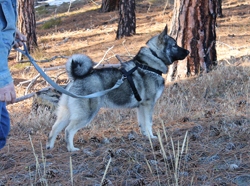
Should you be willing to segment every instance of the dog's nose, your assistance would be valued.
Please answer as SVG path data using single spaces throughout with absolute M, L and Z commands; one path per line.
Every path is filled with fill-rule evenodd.
M 188 55 L 190 53 L 187 49 L 186 51 L 186 55 Z

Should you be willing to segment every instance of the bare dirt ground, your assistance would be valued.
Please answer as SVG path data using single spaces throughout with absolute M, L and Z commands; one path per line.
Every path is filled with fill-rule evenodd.
M 218 67 L 208 74 L 183 80 L 167 83 L 163 94 L 155 106 L 153 132 L 158 136 L 158 140 L 151 141 L 140 134 L 137 122 L 135 110 L 114 110 L 102 109 L 93 121 L 85 128 L 81 130 L 75 135 L 74 142 L 80 151 L 71 153 L 67 152 L 63 132 L 58 137 L 53 150 L 45 150 L 46 140 L 55 119 L 53 113 L 45 109 L 38 110 L 38 114 L 31 111 L 32 99 L 8 106 L 12 124 L 7 144 L 0 152 L 0 185 L 118 185 L 139 185 L 202 185 L 206 186 L 229 185 L 250 185 L 250 126 L 249 112 L 250 54 L 250 2 L 246 0 L 225 0 L 222 7 L 224 18 L 217 18 L 217 37 Z M 135 55 L 148 39 L 162 31 L 166 23 L 170 28 L 173 4 L 163 13 L 164 1 L 154 1 L 150 9 L 147 1 L 138 1 L 136 13 L 137 21 L 136 35 L 122 40 L 115 40 L 117 25 L 118 12 L 98 13 L 98 7 L 92 2 L 79 1 L 72 4 L 68 14 L 68 5 L 63 4 L 60 8 L 48 7 L 37 12 L 37 32 L 39 48 L 31 55 L 37 60 L 48 59 L 58 55 L 69 56 L 75 53 L 83 53 L 88 55 L 96 62 L 100 61 L 108 49 L 114 45 L 113 52 L 120 55 Z M 37 73 L 32 66 L 27 73 L 29 63 L 19 64 L 15 61 L 16 52 L 12 51 L 10 57 L 10 66 L 16 87 L 18 97 L 23 96 L 29 84 L 20 83 L 35 77 Z M 55 78 L 59 75 L 57 83 L 64 84 L 68 81 L 66 74 L 59 76 L 64 70 L 48 71 L 48 75 Z M 49 63 L 38 63 L 42 67 L 48 68 L 66 64 L 66 59 L 58 58 Z M 49 86 L 39 77 L 27 93 L 33 92 L 47 86 Z M 41 28 L 45 23 L 54 18 L 60 19 L 60 24 L 47 29 Z M 111 58 L 114 54 L 110 51 L 107 56 L 109 63 L 119 63 L 115 58 Z M 67 38 L 67 42 L 61 43 Z

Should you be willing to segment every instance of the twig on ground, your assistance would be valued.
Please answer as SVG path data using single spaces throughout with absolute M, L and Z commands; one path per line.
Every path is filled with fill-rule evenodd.
M 66 42 L 67 42 L 70 37 L 66 37 L 68 38 L 65 38 L 65 40 L 61 42 L 56 44 L 55 46 L 58 46 Z
M 131 55 L 124 43 L 127 41 L 125 39 L 122 43 L 129 55 L 130 57 Z
M 73 0 L 70 0 L 70 2 L 69 7 L 67 13 L 69 13 L 71 7 L 72 1 Z
M 95 5 L 99 7 L 100 5 L 94 1 L 92 0 L 90 1 L 95 4 Z
M 57 75 L 55 78 L 55 83 L 56 83 L 58 79 L 61 75 L 66 73 L 66 71 L 62 71 L 64 72 L 61 72 L 58 74 Z
M 36 76 L 34 77 L 36 78 L 33 78 L 29 85 L 27 87 L 25 93 L 25 95 L 27 95 L 30 88 L 36 80 L 40 77 L 40 73 Z
M 105 53 L 103 57 L 97 64 L 98 65 L 96 65 L 92 68 L 97 68 L 104 60 L 107 54 L 110 50 L 113 50 L 111 49 L 115 46 L 114 45 L 108 49 Z
M 67 67 L 64 65 L 60 66 L 47 68 L 43 68 L 44 71 L 50 71 L 57 70 L 64 69 Z
M 120 62 L 122 65 L 124 63 L 119 56 L 120 55 L 116 55 L 116 57 Z
M 246 48 L 250 48 L 250 46 L 234 47 L 233 47 L 225 43 L 220 41 L 215 41 L 218 43 L 225 45 L 231 49 L 228 50 L 238 50 Z
M 167 0 L 164 7 L 162 15 L 164 15 L 164 14 L 166 10 L 169 6 L 169 0 Z

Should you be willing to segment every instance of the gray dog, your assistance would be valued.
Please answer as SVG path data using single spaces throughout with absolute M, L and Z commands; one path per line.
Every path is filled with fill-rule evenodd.
M 75 133 L 89 123 L 99 111 L 101 107 L 114 108 L 137 108 L 138 121 L 142 134 L 147 136 L 149 134 L 151 138 L 156 138 L 152 132 L 152 121 L 153 109 L 156 101 L 162 94 L 164 87 L 164 78 L 160 75 L 167 73 L 168 65 L 170 65 L 177 60 L 183 60 L 189 53 L 189 51 L 178 46 L 173 38 L 167 35 L 167 25 L 162 33 L 150 39 L 147 43 L 147 47 L 142 47 L 133 60 L 123 63 L 121 69 L 113 68 L 109 68 L 93 69 L 93 62 L 89 57 L 79 54 L 73 55 L 67 62 L 66 67 L 71 83 L 67 86 L 67 90 L 78 95 L 87 95 L 108 89 L 115 85 L 116 82 L 123 77 L 126 77 L 122 85 L 102 96 L 88 99 L 86 98 L 73 98 L 63 94 L 60 99 L 57 114 L 57 119 L 50 133 L 47 143 L 47 149 L 53 148 L 56 137 L 65 126 L 65 135 L 68 151 L 76 151 L 80 149 L 74 147 L 73 140 Z

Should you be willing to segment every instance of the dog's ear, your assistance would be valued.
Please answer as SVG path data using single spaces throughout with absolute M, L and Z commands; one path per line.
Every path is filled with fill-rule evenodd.
M 166 23 L 165 29 L 164 27 L 163 34 L 166 35 L 167 35 L 168 31 L 168 27 Z
M 164 37 L 167 36 L 168 28 L 167 23 L 163 31 L 159 36 L 160 41 L 164 42 L 162 41 L 164 41 Z

